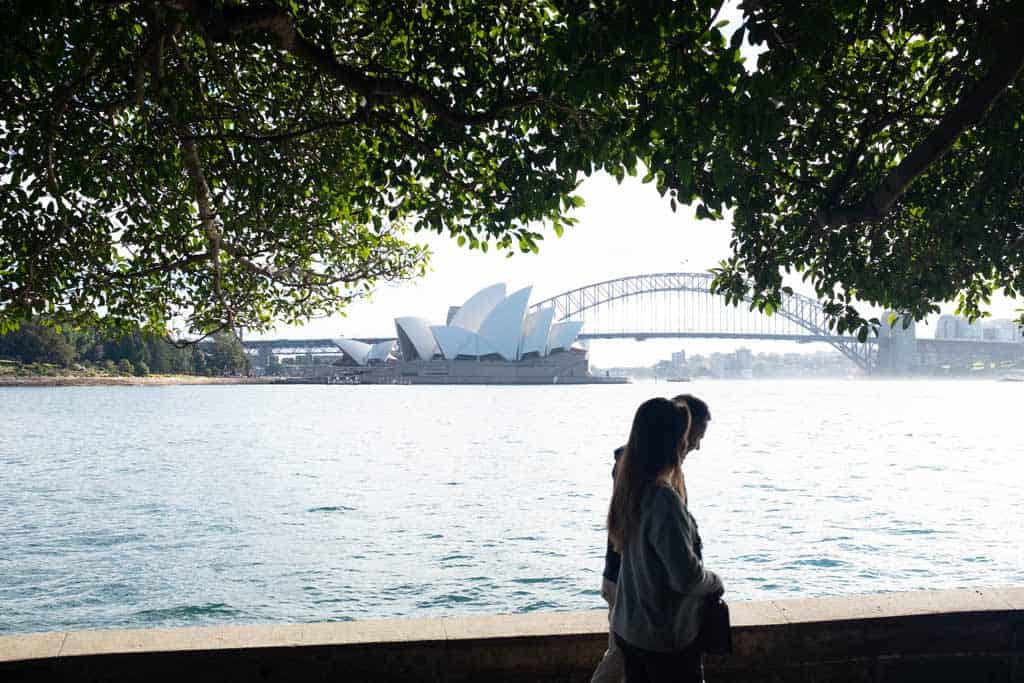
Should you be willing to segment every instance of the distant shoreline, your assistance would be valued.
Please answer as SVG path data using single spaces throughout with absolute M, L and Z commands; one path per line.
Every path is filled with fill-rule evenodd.
M 179 375 L 164 375 L 136 377 L 132 376 L 24 376 L 0 375 L 0 387 L 52 387 L 75 386 L 160 386 L 183 385 L 221 385 L 244 384 L 283 384 L 282 378 L 274 377 L 218 377 Z

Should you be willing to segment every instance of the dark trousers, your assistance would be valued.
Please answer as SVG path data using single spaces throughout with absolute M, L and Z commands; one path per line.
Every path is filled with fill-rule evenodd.
M 665 653 L 646 650 L 632 646 L 615 633 L 615 640 L 624 658 L 626 683 L 703 683 L 702 655 L 698 649 L 692 647 L 679 652 Z

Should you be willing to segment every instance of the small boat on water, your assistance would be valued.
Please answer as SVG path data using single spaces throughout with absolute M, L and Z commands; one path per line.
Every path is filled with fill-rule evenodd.
M 687 376 L 681 376 L 679 377 L 671 377 L 667 378 L 666 382 L 690 382 L 691 378 Z

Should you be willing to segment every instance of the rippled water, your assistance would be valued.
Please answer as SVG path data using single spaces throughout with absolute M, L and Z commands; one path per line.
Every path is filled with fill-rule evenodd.
M 686 462 L 692 509 L 702 526 L 707 565 L 722 574 L 732 600 L 1024 583 L 1024 432 L 1021 428 L 1024 385 L 998 382 L 724 381 L 669 385 L 503 387 L 267 386 L 0 388 L 0 632 L 252 622 L 301 622 L 403 616 L 598 608 L 612 449 L 624 440 L 634 408 L 644 398 L 685 388 L 709 400 L 714 418 L 701 451 Z

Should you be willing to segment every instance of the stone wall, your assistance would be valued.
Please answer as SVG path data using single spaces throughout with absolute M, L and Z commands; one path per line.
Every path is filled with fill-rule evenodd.
M 168 681 L 587 681 L 607 642 L 605 611 L 500 616 L 283 625 L 45 633 L 0 638 L 0 681 L 133 681 L 153 683 Z M 1024 683 L 1024 587 L 740 603 L 731 606 L 735 655 L 707 660 L 707 680 L 713 682 L 838 681 L 864 683 L 997 681 L 1001 683 Z

